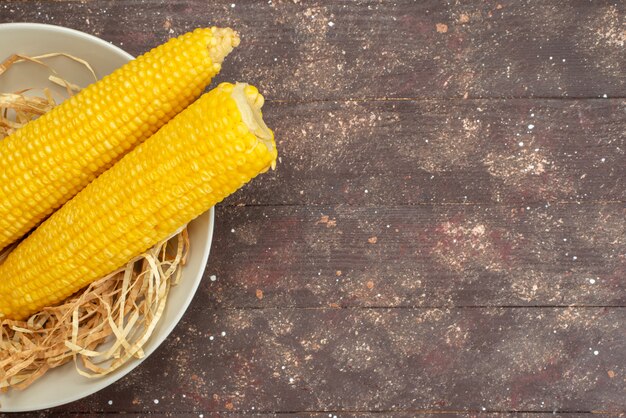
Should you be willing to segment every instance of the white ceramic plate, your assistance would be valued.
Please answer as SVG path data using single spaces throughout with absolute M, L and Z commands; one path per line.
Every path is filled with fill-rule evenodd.
M 100 79 L 133 58 L 128 53 L 96 37 L 77 31 L 56 26 L 26 23 L 0 24 L 0 62 L 15 52 L 32 56 L 52 52 L 64 52 L 85 59 L 91 64 Z M 97 379 L 87 379 L 77 374 L 72 362 L 51 371 L 24 391 L 12 391 L 0 395 L 0 412 L 31 411 L 62 405 L 83 398 L 100 390 L 122 378 L 140 364 L 142 360 L 133 360 L 110 375 Z M 144 349 L 147 358 L 164 341 L 179 321 L 190 303 L 199 285 L 207 262 L 212 240 L 214 220 L 214 210 L 212 209 L 188 225 L 191 245 L 188 263 L 183 269 L 181 284 L 171 289 L 167 306 L 159 324 Z M 7 92 L 35 86 L 44 86 L 49 71 L 34 65 L 19 64 L 0 77 L 0 92 Z M 67 79 L 83 87 L 92 82 L 93 78 L 82 66 L 62 58 L 47 60 Z M 63 90 L 59 88 L 54 90 L 57 97 L 62 97 Z

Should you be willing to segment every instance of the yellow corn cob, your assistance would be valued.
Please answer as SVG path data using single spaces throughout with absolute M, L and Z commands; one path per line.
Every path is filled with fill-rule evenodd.
M 127 64 L 79 93 L 37 120 L 32 122 L 0 142 L 0 250 L 21 237 L 86 186 L 92 180 L 111 166 L 124 154 L 146 139 L 196 99 L 218 71 L 224 58 L 240 41 L 231 29 L 211 28 L 196 30 L 169 41 Z
M 275 163 L 277 153 L 272 132 L 262 121 L 261 110 L 263 98 L 254 87 L 239 83 L 235 85 L 224 83 L 205 95 L 173 119 L 159 131 L 95 180 L 42 224 L 14 250 L 0 266 L 0 318 L 22 319 L 46 306 L 57 304 L 91 282 L 110 273 L 158 242 L 170 236 L 179 228 L 201 214 Z

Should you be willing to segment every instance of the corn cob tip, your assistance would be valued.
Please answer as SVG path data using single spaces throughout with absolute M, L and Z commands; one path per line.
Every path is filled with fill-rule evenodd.
M 268 128 L 263 119 L 261 109 L 264 103 L 264 98 L 259 92 L 256 87 L 243 83 L 238 82 L 234 85 L 227 85 L 228 88 L 232 88 L 231 96 L 235 102 L 241 115 L 242 120 L 248 128 L 267 148 L 275 157 L 271 163 L 271 168 L 274 170 L 277 153 L 273 132 Z
M 214 64 L 220 65 L 224 59 L 233 49 L 239 45 L 240 39 L 237 32 L 229 28 L 212 27 L 211 32 L 213 36 L 210 47 L 210 57 Z

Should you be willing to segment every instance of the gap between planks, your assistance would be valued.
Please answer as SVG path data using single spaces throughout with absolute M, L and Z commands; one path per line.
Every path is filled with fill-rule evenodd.
M 185 415 L 197 415 L 201 413 L 209 415 L 219 414 L 240 416 L 246 414 L 257 416 L 266 414 L 271 415 L 308 414 L 308 415 L 319 414 L 407 414 L 405 413 L 418 414 L 447 415 L 453 414 L 460 415 L 479 414 L 483 415 L 496 414 L 522 414 L 547 415 L 562 414 L 621 415 L 626 414 L 626 410 L 495 410 L 488 409 L 484 410 L 472 409 L 462 410 L 401 409 L 366 410 L 258 410 L 224 410 L 206 411 L 202 410 L 182 411 L 142 411 L 141 414 L 150 415 L 156 414 L 160 415 L 167 414 L 168 416 Z M 124 411 L 98 411 L 97 416 L 107 415 L 112 416 L 119 415 L 134 414 Z M 62 415 L 70 415 L 74 414 L 88 416 L 94 414 L 94 411 L 63 411 Z
M 361 98 L 333 98 L 317 99 L 299 100 L 277 99 L 266 98 L 264 103 L 275 104 L 291 104 L 295 105 L 331 102 L 332 103 L 356 103 L 379 102 L 441 102 L 464 101 L 560 101 L 621 101 L 626 99 L 626 96 L 618 96 L 602 97 L 602 94 L 597 96 L 565 97 L 543 96 L 522 96 L 500 97 L 464 97 L 460 96 L 440 97 L 383 97 Z
M 259 203 L 241 203 L 231 204 L 227 202 L 215 207 L 217 208 L 241 208 L 252 207 L 256 208 L 260 207 L 264 208 L 281 207 L 303 207 L 318 208 L 339 207 L 368 208 L 376 207 L 395 208 L 427 207 L 456 206 L 461 207 L 465 206 L 470 207 L 478 206 L 493 207 L 508 207 L 545 205 L 566 206 L 570 205 L 583 206 L 594 206 L 605 205 L 626 204 L 624 200 L 593 200 L 589 201 L 544 201 L 522 202 L 423 202 L 403 204 L 382 205 L 374 203 L 372 204 L 363 204 L 347 202 L 326 204 L 322 203 L 273 203 L 269 204 Z
M 617 310 L 626 308 L 626 305 L 584 305 L 580 304 L 572 305 L 486 305 L 402 305 L 396 306 L 374 305 L 352 306 L 338 306 L 334 307 L 326 306 L 269 306 L 265 307 L 261 306 L 225 307 L 205 306 L 203 310 L 222 311 L 323 311 L 346 310 L 354 311 L 373 310 L 433 310 L 437 309 L 444 310 L 469 310 L 488 309 L 497 310 L 528 309 L 604 309 L 609 308 Z

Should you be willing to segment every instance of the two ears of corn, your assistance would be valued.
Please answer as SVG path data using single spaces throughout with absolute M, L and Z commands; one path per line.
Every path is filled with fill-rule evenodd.
M 93 281 L 110 273 L 164 239 L 235 191 L 258 174 L 275 165 L 277 154 L 273 133 L 265 124 L 262 117 L 263 96 L 252 85 L 223 83 L 197 99 L 219 70 L 224 59 L 239 43 L 237 33 L 225 27 L 196 30 L 169 41 L 127 64 L 69 99 L 59 106 L 0 141 L 0 251 L 33 230 L 0 264 L 0 318 L 22 320 L 48 306 L 55 305 Z

